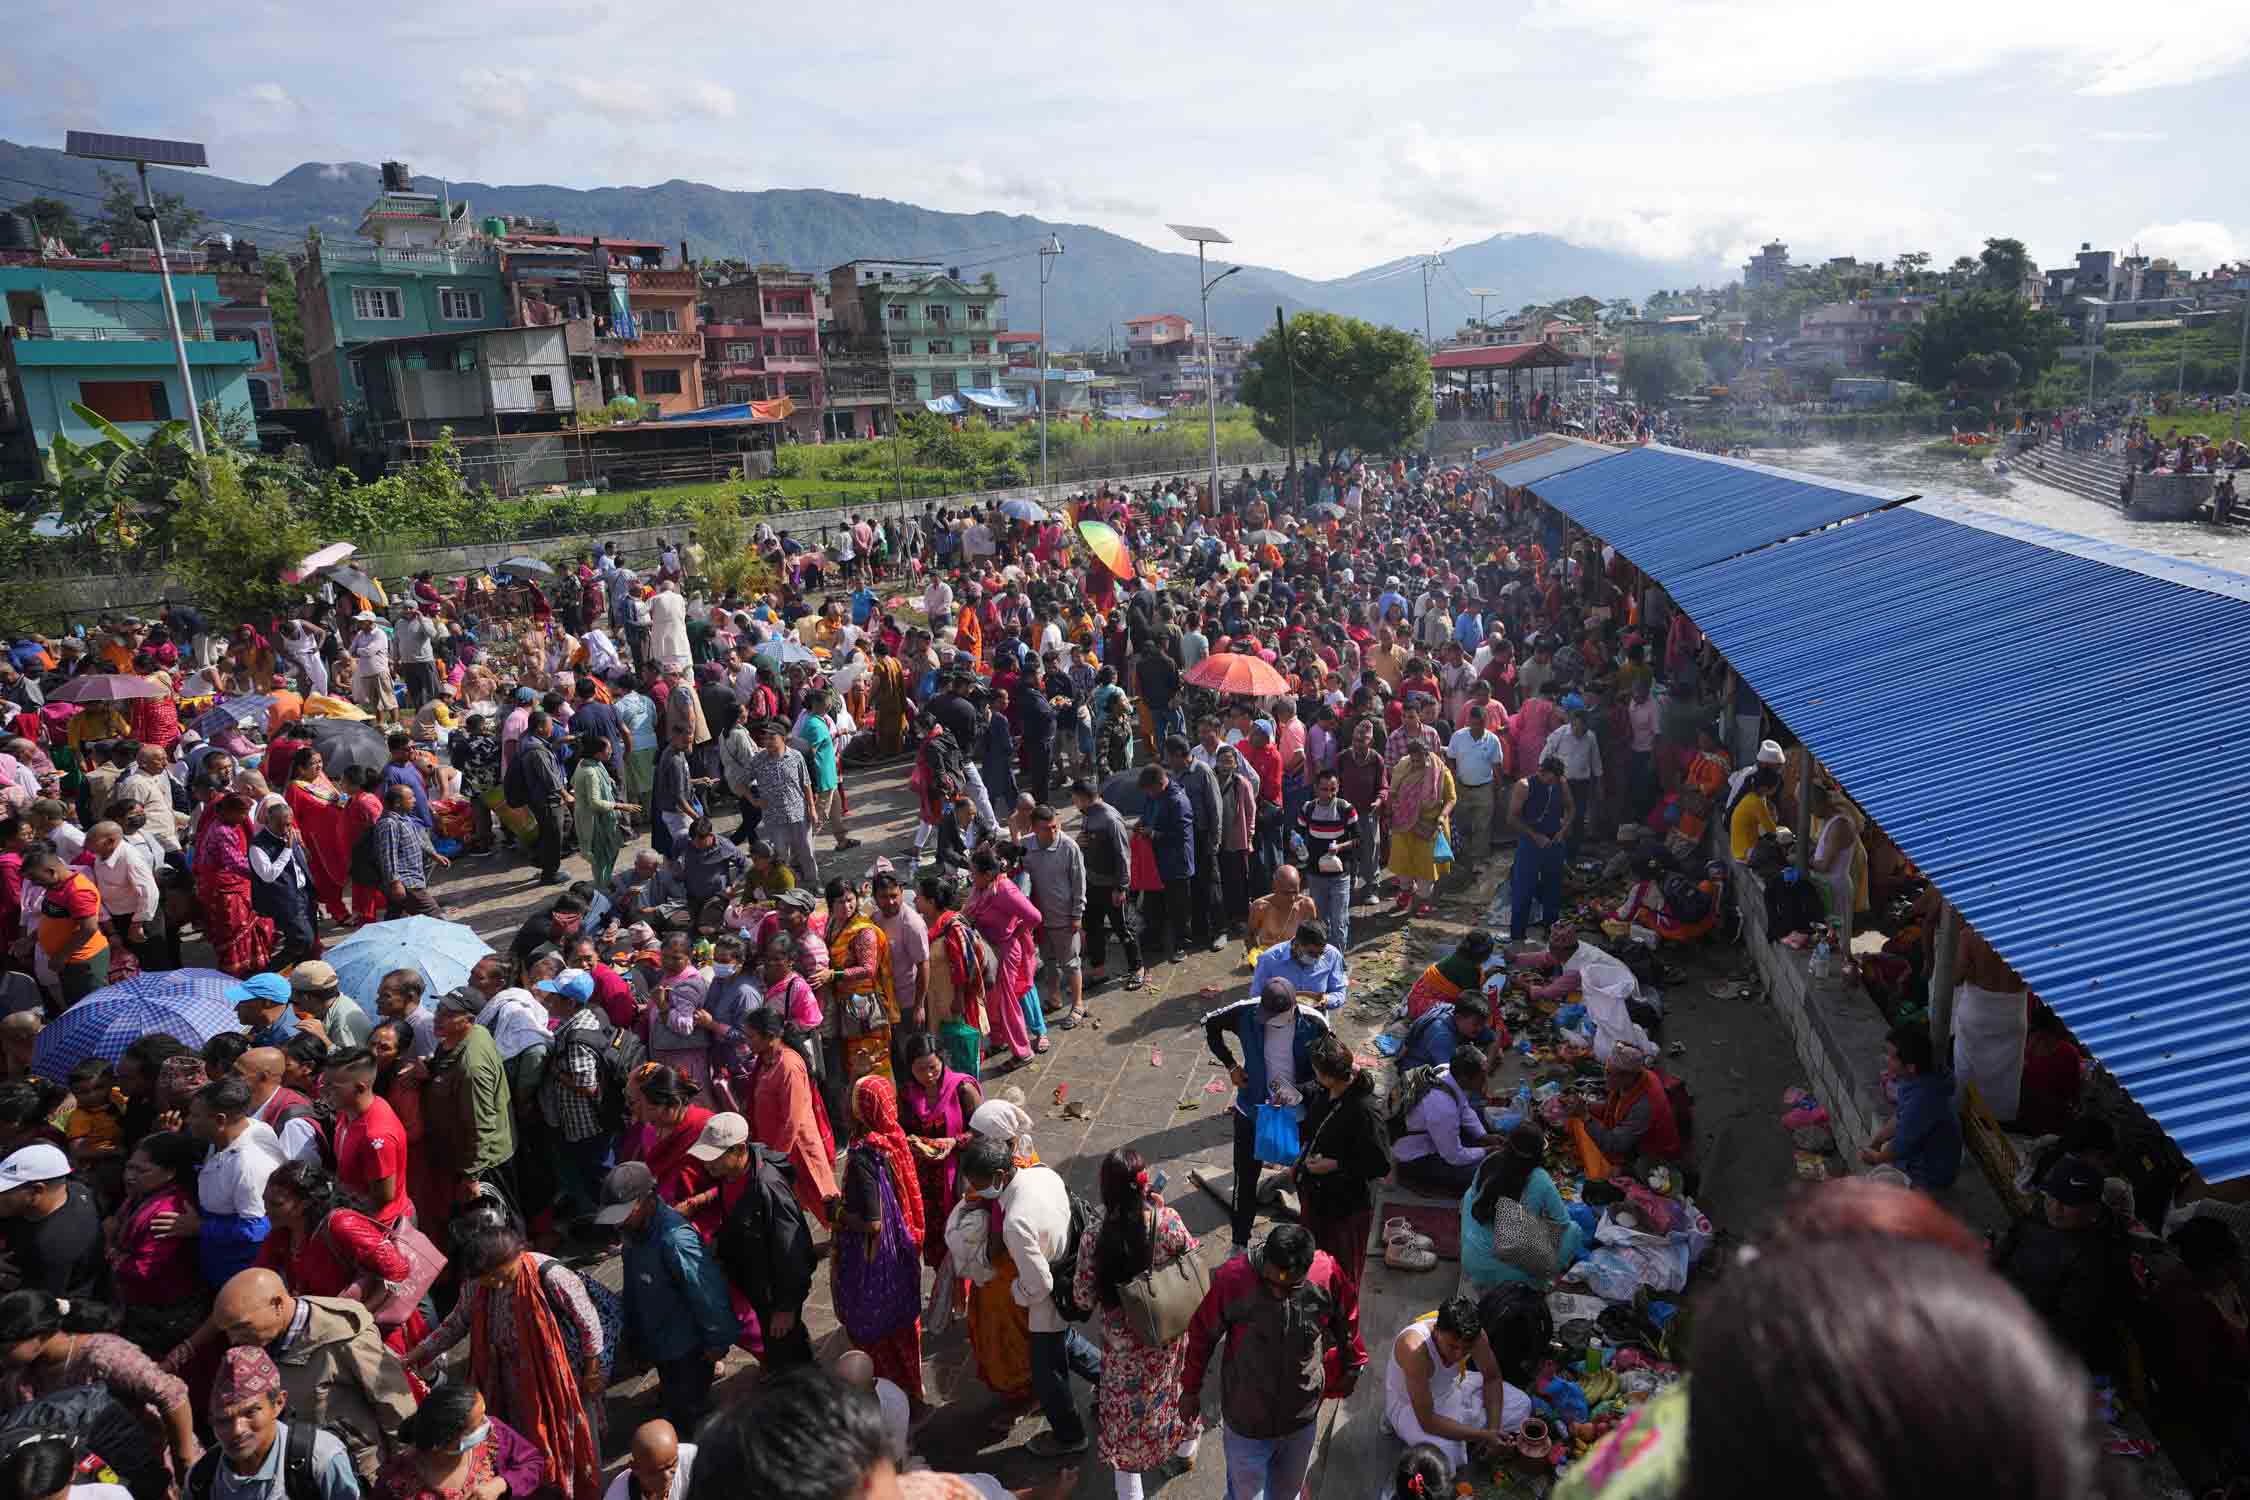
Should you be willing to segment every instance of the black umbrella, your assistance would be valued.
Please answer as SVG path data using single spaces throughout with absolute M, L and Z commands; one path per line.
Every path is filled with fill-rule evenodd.
M 380 768 L 389 762 L 387 734 L 371 722 L 330 717 L 308 717 L 300 719 L 294 727 L 322 756 L 325 770 L 334 780 L 348 771 L 364 767 Z
M 1118 772 L 1102 784 L 1102 799 L 1115 808 L 1120 816 L 1128 819 L 1140 816 L 1145 809 L 1147 800 L 1139 785 L 1139 769 Z
M 340 564 L 321 569 L 319 574 L 351 593 L 378 605 L 387 605 L 389 600 L 380 583 L 359 569 Z
M 516 576 L 528 574 L 551 577 L 556 576 L 556 568 L 533 557 L 515 556 L 491 565 L 488 571 Z

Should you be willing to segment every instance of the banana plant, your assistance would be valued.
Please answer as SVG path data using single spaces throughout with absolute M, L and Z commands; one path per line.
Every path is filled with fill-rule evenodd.
M 170 511 L 172 487 L 190 474 L 194 453 L 187 422 L 174 419 L 157 424 L 145 438 L 137 439 L 105 417 L 82 404 L 71 403 L 79 420 L 100 434 L 99 441 L 84 444 L 57 432 L 46 453 L 45 486 L 62 525 L 74 534 L 92 536 L 128 547 L 142 541 L 152 520 Z

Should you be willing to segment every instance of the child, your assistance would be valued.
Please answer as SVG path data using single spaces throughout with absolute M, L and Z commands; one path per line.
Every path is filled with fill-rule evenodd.
M 1394 1471 L 1392 1488 L 1377 1500 L 1449 1500 L 1453 1487 L 1452 1467 L 1444 1455 L 1435 1447 L 1427 1443 L 1411 1445 L 1402 1454 Z
M 65 1129 L 68 1153 L 74 1168 L 88 1181 L 104 1208 L 122 1200 L 124 1151 L 122 1112 L 126 1102 L 110 1064 L 90 1058 L 72 1069 L 68 1082 L 74 1105 Z

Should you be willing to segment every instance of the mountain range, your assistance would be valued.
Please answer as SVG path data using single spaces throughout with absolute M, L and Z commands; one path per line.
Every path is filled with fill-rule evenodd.
M 1047 336 L 1057 348 L 1086 348 L 1122 339 L 1124 318 L 1166 312 L 1198 316 L 1195 255 L 1157 249 L 1095 226 L 1000 213 L 950 213 L 889 200 L 816 189 L 730 190 L 676 179 L 650 186 L 586 188 L 447 182 L 443 189 L 479 214 L 514 214 L 554 220 L 567 231 L 681 244 L 697 258 L 733 257 L 820 271 L 854 258 L 927 259 L 957 268 L 970 281 L 989 270 L 1008 294 L 1011 328 L 1038 328 L 1038 246 L 1053 232 L 1066 246 L 1047 288 Z M 1640 298 L 1650 291 L 1713 278 L 1718 268 L 1665 263 L 1525 232 L 1449 248 L 1428 278 L 1428 315 L 1440 339 L 1479 310 L 1470 288 L 1490 289 L 1490 312 L 1579 295 Z M 298 246 L 307 227 L 349 238 L 380 185 L 379 168 L 361 163 L 307 163 L 262 186 L 204 173 L 151 170 L 157 192 L 176 192 L 211 221 L 207 228 L 253 239 L 268 251 Z M 1255 338 L 1281 311 L 1325 310 L 1419 331 L 1424 319 L 1424 276 L 1416 257 L 1329 280 L 1303 278 L 1275 268 L 1246 265 L 1213 290 L 1209 321 L 1218 332 Z M 0 206 L 49 191 L 90 216 L 102 195 L 97 163 L 0 140 Z M 418 189 L 440 191 L 437 179 L 417 177 Z

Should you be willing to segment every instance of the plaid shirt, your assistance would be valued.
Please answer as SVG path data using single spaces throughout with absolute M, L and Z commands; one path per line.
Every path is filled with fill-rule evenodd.
M 598 1099 L 598 1092 L 599 1074 L 591 1041 L 598 1046 L 602 1033 L 602 1019 L 596 1007 L 582 1007 L 557 1028 L 548 1072 L 538 1094 L 544 1122 L 560 1131 L 566 1141 L 582 1141 L 599 1133 L 601 1129 L 596 1110 Z M 575 1032 L 588 1033 L 584 1039 L 571 1035 Z
M 427 844 L 423 829 L 410 815 L 388 810 L 374 825 L 376 862 L 386 881 L 395 881 L 409 890 L 427 887 Z
M 762 811 L 778 824 L 802 822 L 809 816 L 803 789 L 810 782 L 804 758 L 797 749 L 785 745 L 779 757 L 761 752 L 750 763 L 751 785 L 762 804 Z

